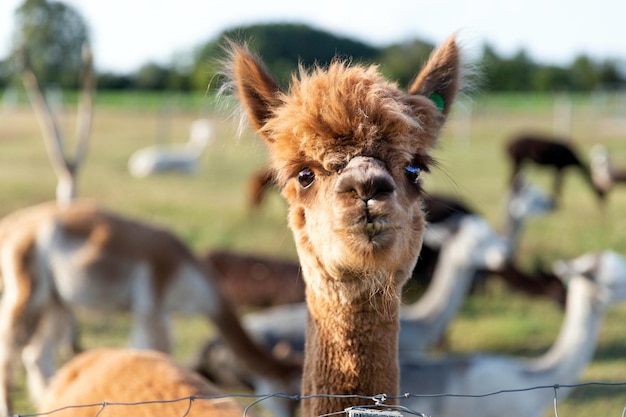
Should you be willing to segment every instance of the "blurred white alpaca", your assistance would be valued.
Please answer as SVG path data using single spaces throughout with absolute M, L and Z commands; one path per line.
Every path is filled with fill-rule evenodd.
M 190 130 L 190 136 L 188 142 L 184 144 L 168 145 L 157 145 L 148 147 L 134 152 L 130 157 L 128 166 L 131 174 L 137 178 L 143 178 L 158 173 L 169 171 L 175 171 L 189 174 L 193 174 L 205 149 L 214 138 L 214 128 L 211 122 L 207 119 L 198 119 L 192 123 Z
M 626 301 L 626 258 L 613 251 L 587 253 L 575 259 L 555 262 L 554 273 L 567 284 L 567 305 L 561 329 L 553 345 L 543 354 L 532 358 L 480 353 L 444 357 L 437 359 L 428 358 L 401 360 L 401 392 L 419 393 L 424 396 L 403 399 L 400 404 L 433 416 L 459 417 L 464 416 L 499 417 L 541 417 L 553 401 L 554 393 L 549 389 L 540 389 L 483 397 L 478 395 L 505 390 L 522 390 L 532 387 L 551 386 L 560 383 L 559 398 L 565 398 L 573 388 L 562 386 L 577 383 L 582 373 L 593 358 L 605 312 L 612 306 Z M 457 394 L 448 396 L 434 395 L 442 393 Z

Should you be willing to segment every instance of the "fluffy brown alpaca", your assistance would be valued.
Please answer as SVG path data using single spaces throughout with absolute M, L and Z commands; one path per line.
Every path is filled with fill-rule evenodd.
M 301 70 L 299 76 L 293 78 L 288 92 L 283 92 L 259 59 L 250 54 L 245 47 L 231 44 L 229 65 L 233 85 L 252 126 L 268 145 L 277 183 L 289 205 L 288 221 L 294 236 L 302 268 L 309 315 L 302 391 L 303 395 L 324 394 L 397 394 L 399 389 L 397 341 L 399 326 L 400 291 L 414 266 L 421 246 L 424 221 L 419 173 L 431 164 L 429 153 L 449 112 L 458 88 L 460 68 L 458 48 L 453 37 L 434 52 L 426 65 L 406 93 L 384 79 L 375 67 L 351 66 L 337 59 L 325 69 Z M 359 400 L 333 397 L 316 397 L 302 401 L 302 417 L 308 417 L 337 412 L 358 404 Z M 159 385 L 162 378 L 156 374 L 153 383 Z M 104 384 L 115 385 L 118 380 L 107 380 Z M 91 377 L 102 382 L 102 376 L 96 374 Z
M 171 400 L 189 397 L 212 396 L 220 395 L 218 389 L 199 376 L 178 365 L 167 355 L 161 352 L 120 349 L 93 349 L 77 356 L 57 373 L 39 409 L 43 412 L 51 411 L 62 405 L 94 405 L 77 408 L 70 408 L 53 413 L 59 417 L 92 417 L 98 414 L 103 401 L 119 402 L 151 402 L 150 404 L 132 405 L 121 405 L 109 404 L 102 415 L 131 415 L 135 417 L 178 417 L 182 416 L 197 417 L 210 415 L 224 417 L 241 417 L 243 412 L 240 406 L 232 399 L 227 398 L 207 399 L 196 398 L 191 404 L 187 401 L 163 402 L 152 402 L 156 400 Z M 109 381 L 118 381 L 112 385 Z
M 429 152 L 448 113 L 458 87 L 459 55 L 455 40 L 451 39 L 438 49 L 406 93 L 382 78 L 374 67 L 349 66 L 337 60 L 326 69 L 317 68 L 293 78 L 288 92 L 283 92 L 261 62 L 242 47 L 232 45 L 232 74 L 237 93 L 251 124 L 268 145 L 276 181 L 289 205 L 289 225 L 293 231 L 305 282 L 309 314 L 302 394 L 394 394 L 398 392 L 397 340 L 400 291 L 414 266 L 420 249 L 424 218 L 418 172 L 427 168 L 431 160 Z M 303 417 L 340 411 L 356 404 L 353 399 L 319 397 L 302 401 Z M 435 94 L 435 101 L 444 103 L 441 109 L 428 98 Z
M 199 261 L 211 271 L 217 271 L 216 280 L 225 296 L 233 302 L 237 307 L 251 307 L 262 308 L 277 305 L 300 302 L 304 302 L 305 290 L 299 263 L 289 260 L 235 252 L 226 250 L 212 250 L 204 255 Z

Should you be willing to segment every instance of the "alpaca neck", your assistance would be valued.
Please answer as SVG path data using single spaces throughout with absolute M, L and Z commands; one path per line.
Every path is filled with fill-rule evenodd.
M 403 309 L 403 316 L 402 327 L 416 326 L 420 329 L 419 339 L 425 341 L 434 342 L 457 312 L 467 295 L 476 269 L 468 264 L 463 262 L 453 260 L 448 252 L 455 248 L 443 248 L 433 278 L 424 295 L 416 303 Z
M 576 277 L 569 285 L 567 295 L 567 305 L 564 320 L 557 338 L 550 350 L 540 357 L 533 361 L 533 370 L 540 376 L 542 381 L 565 384 L 575 382 L 593 357 L 603 316 L 603 309 L 594 303 L 592 283 L 581 277 Z
M 357 301 L 346 301 L 328 294 L 335 295 L 334 288 L 318 288 L 313 289 L 307 287 L 307 304 L 309 313 L 307 327 L 302 394 L 306 396 L 317 394 L 351 394 L 372 396 L 378 394 L 396 395 L 399 390 L 399 373 L 397 359 L 397 340 L 399 328 L 398 318 L 399 310 L 399 294 L 377 293 L 368 295 Z M 365 401 L 346 398 L 335 398 L 318 397 L 302 400 L 302 417 L 311 417 L 340 411 L 352 406 L 361 404 Z
M 602 198 L 604 196 L 605 190 L 600 187 L 596 183 L 593 179 L 592 173 L 590 168 L 583 164 L 577 165 L 580 169 L 584 179 L 589 185 L 596 194 L 598 198 Z
M 510 243 L 513 254 L 517 252 L 517 244 L 523 228 L 524 222 L 523 218 L 519 216 L 515 216 L 507 212 L 506 220 L 504 227 L 504 235 Z

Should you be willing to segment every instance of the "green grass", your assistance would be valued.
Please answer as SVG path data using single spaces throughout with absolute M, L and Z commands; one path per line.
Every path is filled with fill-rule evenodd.
M 255 214 L 248 209 L 246 198 L 246 180 L 267 161 L 265 146 L 249 132 L 237 139 L 234 123 L 215 109 L 215 101 L 203 95 L 103 94 L 98 96 L 89 156 L 80 174 L 79 194 L 125 214 L 169 226 L 199 254 L 216 246 L 296 259 L 291 233 L 286 226 L 286 208 L 278 193 L 271 193 L 264 207 Z M 499 229 L 502 224 L 502 204 L 508 176 L 508 167 L 503 157 L 503 144 L 512 135 L 522 130 L 554 131 L 554 100 L 552 96 L 495 95 L 476 97 L 471 107 L 471 123 L 465 116 L 467 111 L 457 106 L 435 152 L 441 164 L 426 180 L 426 190 L 452 193 L 464 199 Z M 533 356 L 544 352 L 554 339 L 562 320 L 562 311 L 549 301 L 515 294 L 495 281 L 489 283 L 484 293 L 472 295 L 451 327 L 448 338 L 450 352 L 489 351 L 512 355 Z M 604 211 L 600 209 L 591 192 L 577 174 L 572 172 L 565 180 L 564 197 L 560 210 L 545 217 L 529 221 L 523 235 L 519 254 L 521 264 L 528 268 L 539 260 L 547 266 L 556 259 L 574 257 L 586 251 L 610 248 L 626 255 L 626 188 L 614 190 Z M 53 198 L 56 181 L 46 155 L 40 133 L 28 105 L 0 112 L 0 215 Z M 139 180 L 131 177 L 127 169 L 128 158 L 134 150 L 159 142 L 181 142 L 187 139 L 189 123 L 199 116 L 213 118 L 219 134 L 203 156 L 201 169 L 195 176 L 165 175 Z M 585 158 L 595 143 L 605 143 L 618 162 L 626 160 L 623 121 L 617 117 L 613 98 L 597 109 L 597 98 L 578 96 L 572 98 L 572 136 Z M 585 381 L 625 381 L 626 336 L 623 330 L 626 306 L 619 306 L 608 311 L 594 360 L 582 376 Z M 570 417 L 588 415 L 618 415 L 624 406 L 625 388 L 594 387 L 575 389 L 569 398 L 559 402 L 559 413 Z M 128 332 L 128 318 L 86 312 L 80 315 L 84 326 L 83 339 L 86 346 L 125 346 Z M 214 329 L 202 319 L 177 317 L 175 321 L 176 346 L 175 357 L 188 364 Z M 530 169 L 530 179 L 548 189 L 552 178 L 541 169 Z M 73 114 L 69 112 L 59 119 L 71 143 Z M 21 389 L 18 393 L 17 410 L 23 413 L 31 410 Z

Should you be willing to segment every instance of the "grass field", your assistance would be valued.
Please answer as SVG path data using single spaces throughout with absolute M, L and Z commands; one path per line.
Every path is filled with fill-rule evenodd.
M 89 155 L 80 174 L 79 194 L 123 213 L 169 226 L 198 253 L 217 247 L 296 258 L 291 233 L 286 227 L 285 206 L 278 194 L 272 192 L 260 211 L 252 213 L 246 203 L 246 180 L 265 163 L 265 146 L 248 131 L 236 138 L 236 125 L 206 96 L 125 95 L 101 94 L 98 98 Z M 426 190 L 451 193 L 465 200 L 499 229 L 502 222 L 502 205 L 509 169 L 503 157 L 503 142 L 522 129 L 548 132 L 569 130 L 585 159 L 590 148 L 598 142 L 607 145 L 617 165 L 626 166 L 626 108 L 624 96 L 573 96 L 567 105 L 551 96 L 496 95 L 480 96 L 457 107 L 435 153 L 441 164 L 426 180 Z M 489 283 L 485 291 L 470 298 L 448 332 L 451 352 L 489 351 L 522 356 L 539 355 L 550 346 L 561 323 L 562 311 L 550 302 L 515 294 L 495 281 Z M 542 218 L 530 220 L 522 237 L 520 260 L 527 269 L 539 260 L 546 265 L 557 259 L 574 257 L 586 251 L 611 248 L 626 255 L 626 186 L 615 189 L 603 211 L 577 172 L 567 176 L 560 210 Z M 54 197 L 55 180 L 30 106 L 20 105 L 0 110 L 0 215 Z M 181 142 L 187 139 L 189 123 L 199 116 L 213 118 L 219 133 L 204 155 L 201 168 L 196 176 L 165 175 L 139 180 L 131 177 L 127 169 L 128 158 L 134 150 L 159 142 Z M 626 304 L 609 310 L 594 360 L 582 377 L 584 381 L 626 382 L 626 333 L 624 327 Z M 619 415 L 626 404 L 626 387 L 608 388 L 594 386 L 576 389 L 568 399 L 558 403 L 560 416 Z M 80 316 L 85 325 L 83 340 L 86 347 L 126 345 L 128 318 L 86 312 Z M 176 358 L 187 363 L 214 329 L 201 319 L 175 318 Z M 70 146 L 73 132 L 72 105 L 59 117 Z M 547 189 L 552 185 L 549 174 L 536 168 L 529 170 L 530 179 Z M 32 410 L 20 390 L 17 410 L 24 413 Z

